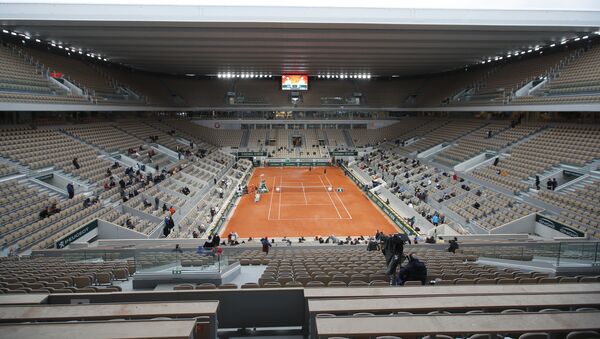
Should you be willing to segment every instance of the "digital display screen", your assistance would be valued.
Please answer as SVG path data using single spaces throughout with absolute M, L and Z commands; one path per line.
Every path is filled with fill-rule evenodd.
M 282 90 L 308 90 L 308 75 L 282 75 L 281 82 Z

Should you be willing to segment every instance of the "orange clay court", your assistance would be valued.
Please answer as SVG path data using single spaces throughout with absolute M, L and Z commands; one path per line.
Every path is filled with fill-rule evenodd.
M 311 171 L 306 167 L 268 167 L 270 168 L 256 168 L 248 184 L 249 189 L 260 184 L 260 175 L 263 174 L 269 192 L 261 195 L 260 201 L 256 203 L 254 193 L 243 195 L 225 230 L 225 234 L 235 231 L 242 237 L 313 237 L 317 235 L 325 237 L 332 234 L 339 236 L 372 236 L 378 229 L 386 233 L 400 232 L 398 228 L 370 201 L 341 169 L 333 167 L 324 167 L 313 167 Z M 344 192 L 337 192 L 337 188 L 343 188 Z M 275 187 L 280 187 L 280 191 L 276 192 Z M 332 187 L 332 192 L 328 191 L 327 187 Z

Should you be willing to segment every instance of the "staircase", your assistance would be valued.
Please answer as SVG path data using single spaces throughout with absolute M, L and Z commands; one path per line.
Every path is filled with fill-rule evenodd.
M 343 132 L 344 138 L 346 143 L 348 147 L 355 147 L 354 143 L 350 134 L 348 130 L 346 129 L 344 129 Z
M 248 143 L 250 134 L 250 130 L 247 129 L 243 131 L 243 134 L 240 143 L 240 148 L 246 148 L 248 147 Z

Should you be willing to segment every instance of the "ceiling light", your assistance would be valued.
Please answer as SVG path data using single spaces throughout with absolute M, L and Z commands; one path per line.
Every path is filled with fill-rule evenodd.
M 270 73 L 268 77 L 271 78 L 272 76 Z
M 587 39 L 590 37 L 587 35 L 585 36 L 583 36 L 582 39 Z
M 17 33 L 13 32 L 9 33 L 14 36 L 17 36 Z
M 530 53 L 534 50 L 529 49 L 527 52 L 528 53 Z
M 108 60 L 105 58 L 103 58 L 103 61 L 107 62 Z
M 540 50 L 540 47 L 537 47 L 537 46 L 533 49 L 536 51 Z
M 221 78 L 222 76 L 221 72 L 220 74 L 219 72 L 217 75 L 218 78 Z
M 10 33 L 8 30 L 4 29 L 3 28 L 2 32 L 7 34 Z
M 497 57 L 494 58 L 495 62 L 496 61 L 500 59 Z
M 36 42 L 40 43 L 42 41 L 39 39 L 35 39 Z
M 192 73 L 188 73 L 184 75 L 187 75 L 185 76 L 192 77 L 196 75 Z
M 526 53 L 524 50 L 523 52 L 519 53 L 522 55 Z
M 369 80 L 371 78 L 371 74 L 368 74 L 367 77 Z
M 499 60 L 502 60 L 503 58 L 504 57 L 499 57 Z
M 63 49 L 63 46 L 59 45 L 58 47 L 59 49 Z
M 595 31 L 597 32 L 593 32 L 595 33 L 593 34 L 600 35 L 600 31 Z
M 508 58 L 512 57 L 512 55 L 510 54 L 508 54 L 507 57 Z
M 328 80 L 330 78 L 330 74 L 327 74 L 326 77 Z
M 562 42 L 561 40 L 561 44 L 566 44 L 567 42 L 567 40 L 563 40 Z
M 250 75 L 250 78 L 254 78 L 254 73 L 250 73 L 249 77 Z
M 581 39 L 578 37 L 574 39 L 574 41 L 578 41 Z
M 81 51 L 77 52 L 80 54 L 83 54 L 83 52 Z
M 555 47 L 556 45 L 557 44 L 553 43 L 548 47 Z
M 29 36 L 25 35 L 25 39 L 29 40 L 32 38 Z

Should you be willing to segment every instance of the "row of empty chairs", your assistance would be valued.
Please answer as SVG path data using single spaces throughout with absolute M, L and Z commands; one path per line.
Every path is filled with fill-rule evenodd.
M 510 157 L 501 157 L 498 165 L 477 168 L 471 173 L 475 176 L 516 192 L 528 189 L 530 185 L 522 181 L 561 164 L 567 164 L 580 167 L 591 161 L 600 157 L 600 149 L 595 146 L 600 140 L 600 127 L 593 125 L 580 126 L 576 125 L 557 125 L 544 130 L 510 149 Z

